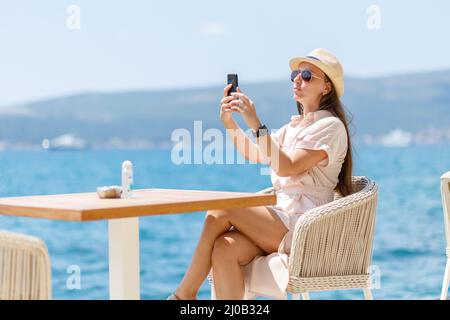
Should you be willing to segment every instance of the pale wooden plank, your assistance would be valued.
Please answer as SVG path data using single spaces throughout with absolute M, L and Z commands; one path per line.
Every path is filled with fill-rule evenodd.
M 133 191 L 134 197 L 130 199 L 99 199 L 96 193 L 84 193 L 0 198 L 0 214 L 72 221 L 85 221 L 165 214 L 169 214 L 217 209 L 223 209 L 276 204 L 276 196 L 267 194 L 195 190 L 171 189 L 141 189 Z

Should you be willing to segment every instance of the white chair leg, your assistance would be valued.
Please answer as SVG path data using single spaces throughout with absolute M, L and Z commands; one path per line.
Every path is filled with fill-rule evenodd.
M 450 280 L 450 258 L 448 258 L 447 261 L 444 277 L 441 294 L 440 300 L 446 300 L 447 298 L 448 291 Z
M 301 295 L 303 300 L 310 300 L 310 297 L 308 292 L 303 293 Z
M 370 288 L 365 288 L 363 289 L 364 293 L 365 300 L 373 300 L 373 298 Z
M 292 298 L 292 300 L 300 300 L 300 294 L 291 294 Z

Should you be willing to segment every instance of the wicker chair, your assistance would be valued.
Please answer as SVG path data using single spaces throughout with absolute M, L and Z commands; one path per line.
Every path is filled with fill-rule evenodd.
M 51 274 L 50 261 L 47 247 L 43 241 L 35 237 L 4 231 L 0 231 L 0 300 L 44 300 L 51 299 Z
M 354 193 L 344 198 L 335 192 L 335 200 L 322 206 L 309 210 L 299 218 L 296 224 L 293 237 L 289 262 L 289 270 L 290 278 L 287 290 L 295 298 L 299 298 L 300 293 L 304 299 L 309 299 L 309 292 L 314 291 L 354 289 L 363 289 L 365 298 L 371 299 L 369 266 L 371 262 L 376 210 L 377 204 L 378 188 L 374 181 L 366 177 L 353 177 Z
M 359 176 L 353 177 L 354 194 L 344 197 L 336 192 L 334 201 L 307 211 L 298 220 L 294 230 L 289 261 L 289 271 L 290 277 L 287 292 L 291 294 L 293 299 L 299 299 L 301 294 L 303 299 L 309 299 L 309 292 L 316 291 L 354 289 L 363 289 L 365 299 L 373 299 L 370 289 L 370 279 L 369 268 L 371 261 L 378 191 L 377 185 L 370 178 Z M 208 278 L 211 285 L 211 298 L 215 298 L 211 273 Z M 268 188 L 258 192 L 263 193 L 273 192 L 273 188 Z
M 446 266 L 442 288 L 441 295 L 441 300 L 446 300 L 447 298 L 448 291 L 450 280 L 450 171 L 441 176 L 441 191 L 442 203 L 444 215 L 444 219 L 446 238 L 446 245 L 447 243 L 446 251 L 447 261 Z

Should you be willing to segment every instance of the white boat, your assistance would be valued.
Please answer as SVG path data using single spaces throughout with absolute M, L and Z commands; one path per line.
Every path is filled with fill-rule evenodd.
M 66 134 L 50 139 L 44 139 L 41 144 L 43 149 L 48 150 L 82 150 L 86 148 L 86 144 L 84 140 L 80 138 L 73 134 Z
M 407 147 L 411 145 L 413 141 L 413 135 L 409 132 L 405 131 L 401 129 L 395 129 L 382 137 L 381 140 L 381 144 L 388 147 Z

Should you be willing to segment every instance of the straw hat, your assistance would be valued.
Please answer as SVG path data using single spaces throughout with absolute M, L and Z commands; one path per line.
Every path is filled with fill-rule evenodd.
M 333 54 L 326 50 L 321 48 L 317 48 L 310 52 L 307 56 L 303 57 L 296 57 L 291 59 L 289 63 L 291 70 L 297 70 L 300 63 L 305 62 L 311 63 L 319 68 L 329 77 L 335 88 L 337 92 L 338 97 L 342 96 L 344 92 L 343 67 L 337 58 Z

